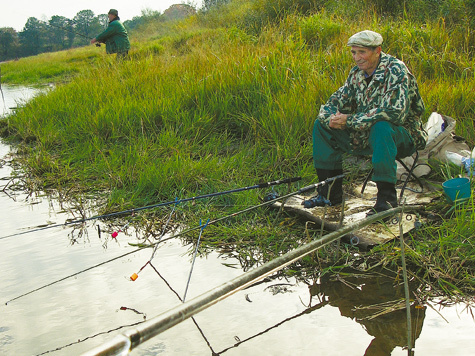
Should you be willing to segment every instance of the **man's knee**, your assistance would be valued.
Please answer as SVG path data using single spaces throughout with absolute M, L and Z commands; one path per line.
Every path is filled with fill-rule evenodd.
M 394 135 L 394 129 L 392 124 L 386 121 L 379 121 L 374 124 L 371 128 L 369 138 L 369 144 L 373 151 L 378 149 L 380 146 L 387 147 L 394 146 L 396 145 Z
M 376 136 L 374 137 L 390 135 L 394 132 L 393 126 L 394 125 L 386 121 L 378 121 L 371 127 L 370 132 L 370 137 Z
M 382 149 L 391 151 L 391 153 L 400 157 L 405 157 L 415 152 L 415 149 L 413 141 L 411 137 L 405 128 L 398 126 L 386 121 L 379 121 L 372 126 L 369 140 L 370 146 L 374 151 Z

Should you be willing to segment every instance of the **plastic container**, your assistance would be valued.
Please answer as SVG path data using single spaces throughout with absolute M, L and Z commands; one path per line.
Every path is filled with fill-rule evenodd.
M 465 157 L 457 153 L 449 151 L 446 151 L 446 156 L 449 161 L 454 164 L 458 166 L 461 166 L 462 164 L 462 158 L 464 158 Z
M 469 151 L 462 151 L 463 155 L 454 152 L 448 151 L 446 151 L 446 156 L 449 162 L 453 163 L 458 166 L 464 167 L 467 173 L 467 175 L 474 174 L 475 172 L 475 149 L 474 149 L 471 154 Z
M 456 178 L 445 181 L 442 185 L 443 189 L 446 196 L 450 203 L 454 203 L 464 199 L 467 199 L 471 197 L 471 189 L 470 180 L 467 178 Z
M 467 173 L 467 175 L 471 175 L 470 174 L 474 175 L 475 173 L 475 159 L 473 158 L 462 157 L 461 162 Z

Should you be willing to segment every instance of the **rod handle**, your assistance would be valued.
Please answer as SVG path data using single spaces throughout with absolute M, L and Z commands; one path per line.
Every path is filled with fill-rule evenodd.
M 264 188 L 269 186 L 278 185 L 282 184 L 295 182 L 300 180 L 303 179 L 299 176 L 300 177 L 287 178 L 282 180 L 278 180 L 264 183 L 257 184 L 259 188 Z
M 309 190 L 317 188 L 319 186 L 325 185 L 328 184 L 333 181 L 340 178 L 344 178 L 345 176 L 345 174 L 341 174 L 330 178 L 327 178 L 326 180 L 318 182 L 302 188 L 297 192 L 299 193 L 303 193 Z

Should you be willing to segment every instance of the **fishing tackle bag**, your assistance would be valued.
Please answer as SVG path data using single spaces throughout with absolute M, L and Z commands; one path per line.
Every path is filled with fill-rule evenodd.
M 429 159 L 435 159 L 443 163 L 449 163 L 447 152 L 452 152 L 462 154 L 460 155 L 470 157 L 470 148 L 466 141 L 461 137 L 455 135 L 456 120 L 448 116 L 444 116 L 434 112 L 430 116 L 424 128 L 428 134 L 428 138 L 425 149 L 418 152 L 419 156 L 414 169 L 413 174 L 417 177 L 427 176 L 431 171 L 429 164 Z M 397 161 L 397 175 L 398 179 L 402 180 L 401 178 L 409 172 Z M 416 154 L 412 155 L 401 160 L 409 167 L 413 165 Z

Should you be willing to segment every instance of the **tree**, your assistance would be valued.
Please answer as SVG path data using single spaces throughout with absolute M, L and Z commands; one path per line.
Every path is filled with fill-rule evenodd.
M 24 27 L 19 36 L 20 36 L 21 51 L 23 56 L 36 55 L 42 52 L 45 40 L 46 34 L 46 25 L 34 17 L 30 17 Z
M 128 20 L 124 21 L 124 25 L 128 31 L 133 30 L 146 23 L 151 22 L 156 22 L 161 21 L 165 18 L 163 18 L 161 13 L 155 10 L 152 10 L 148 8 L 146 8 L 141 10 L 141 16 L 136 16 L 131 19 L 133 20 Z
M 76 32 L 76 34 L 80 35 L 81 39 L 79 40 L 79 44 L 88 44 L 90 39 L 93 38 L 96 33 L 101 32 L 102 28 L 97 17 L 95 17 L 93 10 L 82 10 L 76 14 L 73 20 Z
M 103 29 L 107 28 L 109 20 L 107 14 L 101 14 L 96 16 L 100 25 Z
M 54 15 L 51 18 L 48 23 L 49 25 L 48 33 L 49 41 L 53 46 L 53 50 L 59 50 L 63 49 L 68 48 L 68 44 L 67 39 L 69 28 L 69 21 L 66 17 Z
M 18 34 L 13 28 L 9 27 L 0 28 L 0 61 L 2 61 L 14 58 L 18 56 L 18 47 L 19 43 L 18 38 Z
M 165 19 L 172 20 L 177 20 L 185 18 L 192 15 L 196 13 L 196 11 L 192 6 L 184 4 L 174 4 L 176 5 L 171 5 L 168 9 L 164 11 L 163 16 L 167 18 Z
M 74 40 L 76 36 L 73 20 L 68 19 L 66 26 L 67 32 L 66 31 L 67 43 L 67 48 L 71 48 L 73 46 Z
M 206 12 L 207 11 L 214 7 L 226 4 L 230 2 L 230 0 L 203 0 L 203 8 Z

